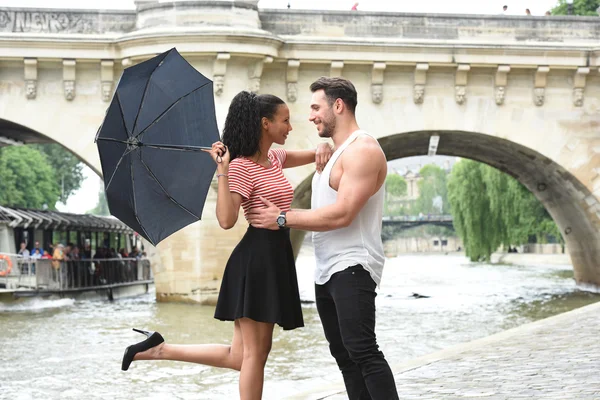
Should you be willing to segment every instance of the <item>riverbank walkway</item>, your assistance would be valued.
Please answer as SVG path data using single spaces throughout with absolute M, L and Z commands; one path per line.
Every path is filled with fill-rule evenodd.
M 400 400 L 418 399 L 453 400 L 477 399 L 498 400 L 511 399 L 600 400 L 600 302 L 565 313 L 531 323 L 471 342 L 459 345 L 397 365 L 392 365 L 398 389 Z M 343 384 L 292 397 L 294 399 L 319 399 L 334 400 L 347 399 Z M 341 381 L 341 376 L 335 379 Z

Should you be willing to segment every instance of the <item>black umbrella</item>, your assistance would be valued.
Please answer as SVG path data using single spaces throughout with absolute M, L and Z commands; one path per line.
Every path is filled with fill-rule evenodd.
M 96 136 L 104 179 L 107 200 L 110 212 L 154 245 L 180 229 L 200 219 L 205 201 L 216 166 L 210 155 L 200 149 L 209 149 L 214 142 L 220 140 L 215 114 L 212 81 L 195 70 L 174 48 L 142 63 L 124 70 L 104 120 Z

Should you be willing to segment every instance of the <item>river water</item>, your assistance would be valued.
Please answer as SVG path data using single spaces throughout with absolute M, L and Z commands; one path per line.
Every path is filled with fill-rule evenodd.
M 161 399 L 237 399 L 237 372 L 177 362 L 134 362 L 128 372 L 120 371 L 121 357 L 126 346 L 144 338 L 131 331 L 132 327 L 160 331 L 169 343 L 229 343 L 232 333 L 232 324 L 213 320 L 213 307 L 156 303 L 152 295 L 112 302 L 32 299 L 20 302 L 0 304 L 0 398 L 13 400 L 44 399 Z M 387 261 L 377 300 L 377 334 L 381 348 L 391 365 L 456 344 L 469 341 L 535 320 L 570 310 L 600 300 L 600 296 L 576 290 L 570 266 L 515 266 L 475 264 L 458 255 L 436 255 L 432 256 L 401 256 Z M 265 399 L 278 399 L 335 382 L 341 382 L 341 375 L 328 351 L 314 304 L 303 304 L 306 328 L 284 332 L 276 326 L 272 352 L 266 368 Z M 302 299 L 314 300 L 312 281 L 313 258 L 302 254 L 297 265 Z M 417 299 L 411 296 L 413 292 L 432 297 Z

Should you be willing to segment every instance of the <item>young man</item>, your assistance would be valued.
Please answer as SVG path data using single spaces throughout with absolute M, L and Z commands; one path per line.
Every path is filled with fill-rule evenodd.
M 316 258 L 315 285 L 317 307 L 331 352 L 342 372 L 348 395 L 351 400 L 367 399 L 384 400 L 399 399 L 392 372 L 377 344 L 375 332 L 375 288 L 380 282 L 384 261 L 381 231 L 385 180 L 387 172 L 386 158 L 377 140 L 360 130 L 355 117 L 357 94 L 354 85 L 346 79 L 322 77 L 311 85 L 312 95 L 310 121 L 316 125 L 319 136 L 333 139 L 335 151 L 322 173 L 315 173 L 312 184 L 312 210 L 282 212 L 269 201 L 263 200 L 266 207 L 250 214 L 248 219 L 254 227 L 277 229 L 285 227 L 312 231 Z

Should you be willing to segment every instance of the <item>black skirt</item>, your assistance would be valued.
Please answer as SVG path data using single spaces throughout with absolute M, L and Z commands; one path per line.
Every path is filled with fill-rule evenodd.
M 224 321 L 232 321 L 244 317 L 260 322 L 276 323 L 285 330 L 289 330 L 304 326 L 299 294 L 294 258 L 290 238 L 289 229 L 273 230 L 261 229 L 250 226 L 240 242 L 233 251 L 226 265 L 214 317 Z

